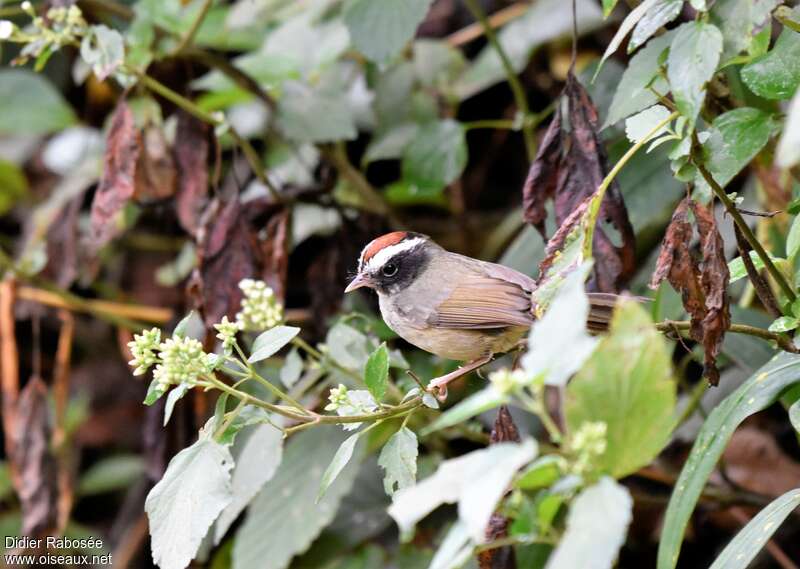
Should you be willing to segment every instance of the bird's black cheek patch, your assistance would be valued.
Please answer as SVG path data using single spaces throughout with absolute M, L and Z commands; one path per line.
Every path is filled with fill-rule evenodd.
M 397 265 L 398 269 L 396 273 L 392 276 L 388 277 L 383 274 L 381 268 L 377 269 L 371 276 L 373 280 L 376 284 L 376 288 L 379 292 L 387 294 L 394 294 L 408 287 L 422 273 L 429 263 L 429 253 L 422 248 L 416 248 L 409 251 L 399 253 L 388 260 L 384 265 L 393 264 Z

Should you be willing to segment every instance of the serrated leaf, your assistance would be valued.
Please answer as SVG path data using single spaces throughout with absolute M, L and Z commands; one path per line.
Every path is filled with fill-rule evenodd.
M 383 447 L 377 463 L 385 470 L 384 483 L 384 488 L 387 494 L 391 496 L 397 491 L 414 485 L 416 481 L 418 449 L 418 441 L 414 432 L 404 426 L 392 436 Z
M 767 31 L 766 38 L 768 46 L 770 13 L 782 0 L 716 0 L 711 7 L 710 16 L 711 21 L 720 28 L 723 36 L 723 52 L 722 61 L 727 64 L 736 56 L 745 50 L 752 52 L 759 30 L 763 29 Z
M 145 506 L 149 521 L 153 562 L 163 569 L 184 569 L 193 558 L 212 523 L 232 499 L 230 473 L 233 461 L 228 448 L 208 439 L 201 439 L 180 452 L 171 460 L 163 477 L 148 494 Z
M 596 462 L 599 471 L 619 478 L 631 473 L 650 462 L 668 442 L 674 423 L 674 412 L 676 397 L 676 386 L 671 373 L 671 356 L 662 335 L 656 330 L 644 309 L 635 300 L 619 303 L 613 316 L 609 333 L 567 386 L 567 397 L 565 407 L 566 422 L 570 433 L 576 433 L 585 422 L 602 422 L 607 425 L 606 451 Z
M 259 491 L 275 474 L 282 460 L 283 446 L 283 433 L 273 426 L 268 424 L 262 424 L 250 428 L 239 436 L 231 450 L 235 463 L 231 476 L 232 499 L 220 514 L 214 526 L 214 545 L 219 544 L 231 525 Z
M 723 42 L 722 35 L 718 28 L 712 24 L 697 21 L 683 24 L 678 30 L 672 41 L 668 58 L 667 73 L 677 108 L 689 121 L 693 125 L 704 102 L 707 82 L 712 78 L 719 62 Z
M 765 507 L 738 532 L 712 564 L 709 569 L 744 569 L 749 566 L 752 561 L 784 521 L 800 504 L 800 488 L 787 492 L 773 501 Z
M 262 489 L 251 503 L 244 522 L 236 533 L 233 549 L 233 569 L 249 569 L 256 566 L 262 569 L 285 569 L 295 555 L 304 552 L 319 534 L 333 519 L 340 502 L 350 489 L 358 472 L 355 461 L 343 470 L 318 505 L 315 500 L 323 473 L 343 439 L 342 430 L 332 427 L 318 427 L 292 437 L 284 452 L 283 460 L 276 474 Z
M 388 381 L 389 363 L 389 354 L 385 343 L 382 343 L 369 357 L 365 365 L 364 374 L 366 387 L 372 395 L 377 403 L 382 401 L 386 393 Z
M 300 332 L 300 328 L 280 325 L 260 334 L 255 340 L 252 347 L 252 353 L 248 359 L 248 363 L 255 363 L 270 357 L 276 353 L 293 339 Z
M 800 357 L 782 351 L 752 376 L 733 393 L 716 406 L 708 417 L 696 439 L 689 456 L 674 487 L 680 490 L 671 495 L 666 514 L 659 544 L 657 569 L 674 569 L 677 563 L 684 532 L 689 519 L 712 471 L 715 467 L 733 432 L 747 417 L 771 405 L 787 387 L 800 381 Z
M 283 83 L 284 92 L 278 103 L 277 114 L 277 122 L 282 131 L 290 138 L 299 142 L 331 142 L 341 140 L 351 140 L 358 136 L 353 116 L 344 93 L 334 92 L 311 87 L 299 81 L 288 80 Z
M 777 146 L 775 162 L 780 168 L 790 168 L 800 162 L 800 89 L 797 90 L 789 106 L 786 120 L 783 127 L 783 133 Z
M 628 45 L 627 52 L 631 53 L 646 42 L 652 35 L 662 27 L 675 19 L 681 12 L 683 5 L 683 0 L 659 0 L 638 22 L 635 27 Z
M 577 567 L 584 569 L 612 569 L 619 550 L 625 541 L 628 527 L 632 518 L 633 501 L 627 489 L 607 476 L 598 482 L 582 491 L 571 504 L 564 534 L 548 561 L 545 569 L 573 569 Z
M 354 450 L 361 433 L 356 433 L 347 438 L 339 447 L 332 460 L 323 474 L 320 484 L 316 500 L 317 504 L 321 500 L 330 486 L 336 479 L 343 469 L 346 467 L 353 455 Z
M 671 112 L 665 107 L 661 105 L 655 105 L 626 119 L 625 127 L 627 139 L 633 143 L 639 142 L 647 137 L 657 125 L 661 123 L 670 116 Z M 651 135 L 655 137 L 667 131 L 666 125 Z
M 292 348 L 288 354 L 280 371 L 280 379 L 284 386 L 289 389 L 293 387 L 300 377 L 302 373 L 304 364 L 303 360 L 296 348 Z
M 384 62 L 396 56 L 413 37 L 419 24 L 423 21 L 433 0 L 354 0 L 348 4 L 344 14 L 344 20 L 350 33 L 351 39 L 355 48 L 371 60 L 377 62 Z
M 750 90 L 757 95 L 769 99 L 788 99 L 792 97 L 800 84 L 800 33 L 785 27 L 772 49 L 766 54 L 752 61 L 741 69 L 741 78 Z
M 423 125 L 406 147 L 404 152 L 401 166 L 404 179 L 426 190 L 440 190 L 457 179 L 461 174 L 467 162 L 467 149 L 464 131 L 460 123 L 451 118 Z
M 74 112 L 53 85 L 43 76 L 26 69 L 2 69 L 0 73 L 0 134 L 24 134 L 28 135 L 45 134 L 61 130 L 75 123 L 76 119 Z

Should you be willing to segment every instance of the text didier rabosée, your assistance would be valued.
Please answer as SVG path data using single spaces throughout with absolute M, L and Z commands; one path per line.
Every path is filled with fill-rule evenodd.
M 73 539 L 65 537 L 48 536 L 43 538 L 35 538 L 24 536 L 19 537 L 15 536 L 5 536 L 5 549 L 38 549 L 42 548 L 53 549 L 99 549 L 103 547 L 103 543 L 101 539 L 97 538 L 87 538 Z

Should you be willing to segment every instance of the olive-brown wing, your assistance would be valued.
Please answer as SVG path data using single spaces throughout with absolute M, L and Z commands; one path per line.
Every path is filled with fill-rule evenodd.
M 479 329 L 502 328 L 513 326 L 530 326 L 533 320 L 530 310 L 530 293 L 516 283 L 503 279 L 476 273 L 460 281 L 447 298 L 437 305 L 431 315 L 431 324 L 443 328 Z

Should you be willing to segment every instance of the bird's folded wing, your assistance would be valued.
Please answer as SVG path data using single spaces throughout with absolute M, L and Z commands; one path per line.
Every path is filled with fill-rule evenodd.
M 530 326 L 533 320 L 530 310 L 530 293 L 515 283 L 485 275 L 476 274 L 460 283 L 445 300 L 436 307 L 431 315 L 432 324 L 442 328 L 478 329 L 501 328 L 512 326 Z

